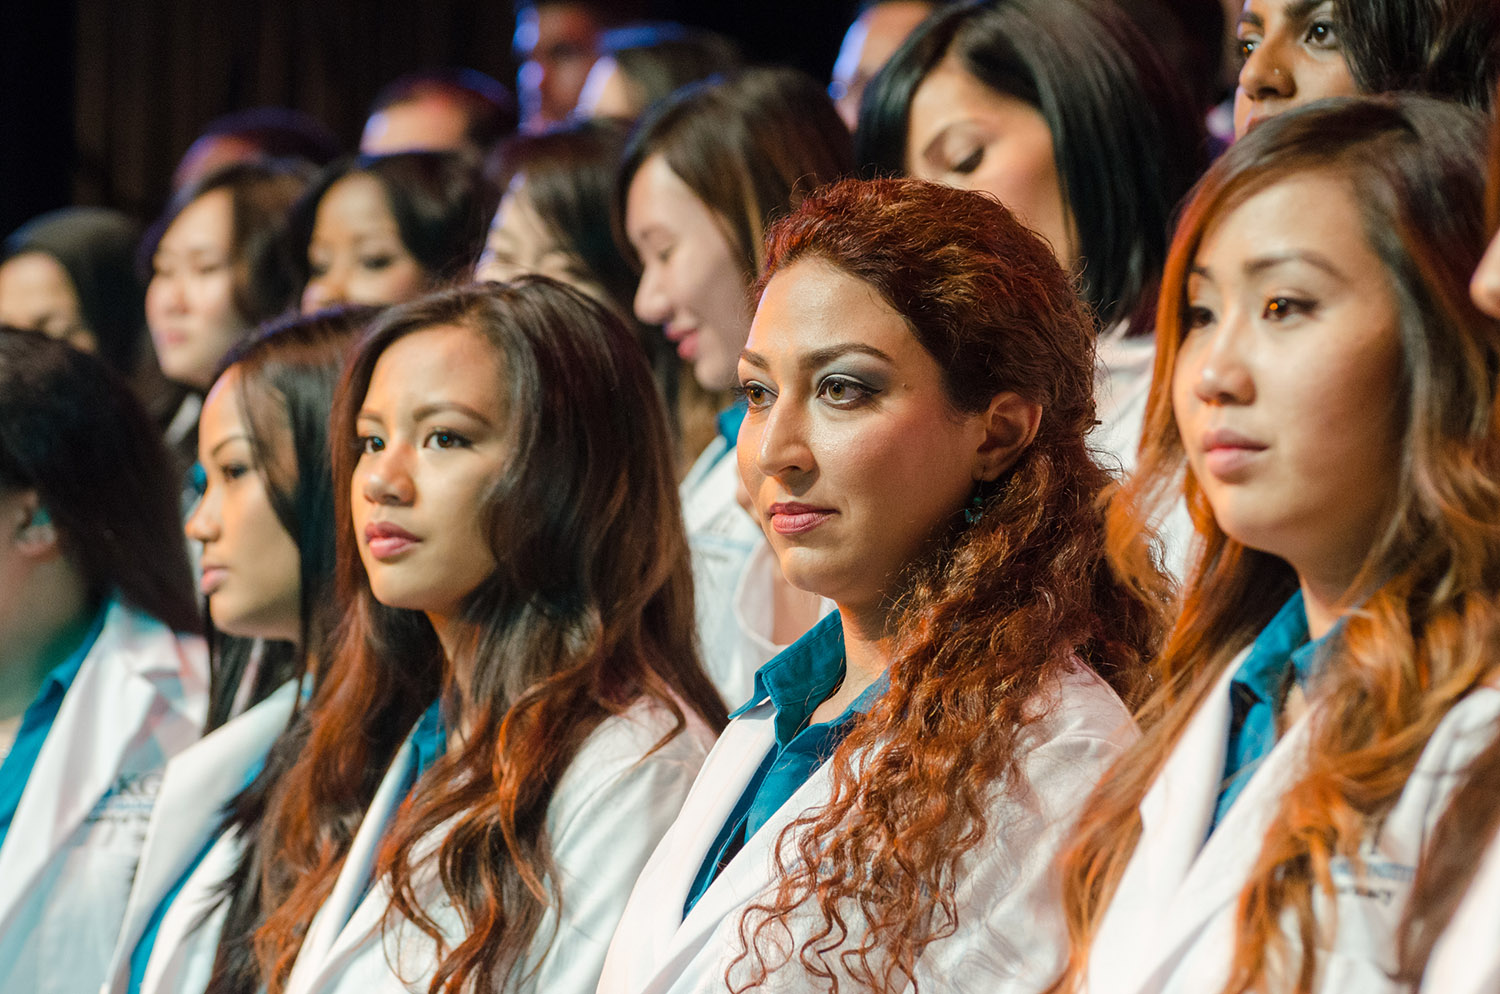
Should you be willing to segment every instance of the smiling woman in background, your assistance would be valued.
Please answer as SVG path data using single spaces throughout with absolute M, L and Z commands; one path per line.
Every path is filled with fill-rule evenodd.
M 659 326 L 705 390 L 724 397 L 735 383 L 735 366 L 749 330 L 752 309 L 749 292 L 763 261 L 763 234 L 774 216 L 794 207 L 811 189 L 851 173 L 850 138 L 823 89 L 812 78 L 790 69 L 756 69 L 729 80 L 688 86 L 657 107 L 633 133 L 617 178 L 615 204 L 620 229 L 642 269 L 633 307 L 641 322 Z M 731 707 L 747 698 L 755 670 L 815 620 L 817 611 L 784 594 L 760 528 L 740 506 L 733 452 L 743 408 L 735 404 L 718 415 L 717 434 L 698 457 L 682 483 L 683 513 L 693 556 L 699 639 L 705 665 Z

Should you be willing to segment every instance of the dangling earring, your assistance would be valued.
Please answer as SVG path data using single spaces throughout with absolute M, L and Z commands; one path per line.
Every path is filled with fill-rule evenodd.
M 976 490 L 968 505 L 964 510 L 965 525 L 970 528 L 980 520 L 984 512 L 984 495 L 977 485 Z

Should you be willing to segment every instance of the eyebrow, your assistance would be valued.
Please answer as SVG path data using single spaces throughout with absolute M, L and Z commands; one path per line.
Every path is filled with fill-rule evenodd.
M 1295 23 L 1304 22 L 1314 11 L 1332 1 L 1330 0 L 1293 0 L 1287 6 L 1284 12 L 1285 19 Z M 1259 14 L 1247 10 L 1242 12 L 1236 25 L 1248 25 L 1259 28 L 1264 28 L 1264 20 Z
M 841 344 L 813 350 L 799 356 L 799 365 L 806 370 L 815 369 L 835 360 L 850 355 L 864 355 L 894 364 L 893 358 L 887 353 L 873 346 L 858 342 Z M 760 369 L 769 369 L 769 362 L 764 356 L 749 349 L 744 349 L 740 355 L 740 359 Z
M 490 417 L 470 406 L 456 401 L 440 401 L 419 407 L 413 411 L 413 419 L 417 422 L 421 422 L 434 415 L 449 412 L 456 412 L 472 419 L 488 427 L 492 427 L 492 421 Z
M 1300 262 L 1321 270 L 1334 277 L 1343 278 L 1343 273 L 1331 260 L 1319 253 L 1308 251 L 1291 251 L 1252 258 L 1243 264 L 1242 271 L 1247 275 L 1256 276 L 1283 265 Z M 1208 268 L 1200 265 L 1195 265 L 1189 268 L 1189 275 L 1215 281 L 1213 274 Z
M 249 439 L 247 435 L 241 433 L 227 436 L 221 440 L 211 448 L 209 455 L 211 458 L 217 456 L 220 449 L 232 442 L 239 441 L 244 441 L 248 443 Z

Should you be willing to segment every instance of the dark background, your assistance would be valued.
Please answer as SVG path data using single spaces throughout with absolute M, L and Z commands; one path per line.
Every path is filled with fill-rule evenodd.
M 385 82 L 414 69 L 447 65 L 469 65 L 514 86 L 513 7 L 507 0 L 102 0 L 0 0 L 0 236 L 42 211 L 72 203 L 110 205 L 148 221 L 163 207 L 173 165 L 205 124 L 222 112 L 263 105 L 291 106 L 320 118 L 353 150 L 370 100 Z M 825 80 L 858 0 L 650 0 L 646 15 L 716 29 L 736 39 L 749 60 L 789 63 Z

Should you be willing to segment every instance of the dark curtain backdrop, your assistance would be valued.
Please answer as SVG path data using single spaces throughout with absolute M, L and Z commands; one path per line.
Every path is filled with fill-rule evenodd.
M 164 205 L 171 169 L 202 127 L 219 113 L 272 104 L 305 110 L 323 121 L 352 149 L 356 143 L 368 103 L 381 85 L 414 68 L 465 64 L 513 84 L 514 63 L 509 50 L 514 18 L 509 0 L 93 0 L 0 0 L 0 236 L 40 211 L 72 202 L 117 206 L 149 221 Z M 717 29 L 736 39 L 750 59 L 792 64 L 825 79 L 857 0 L 652 0 L 647 14 Z

